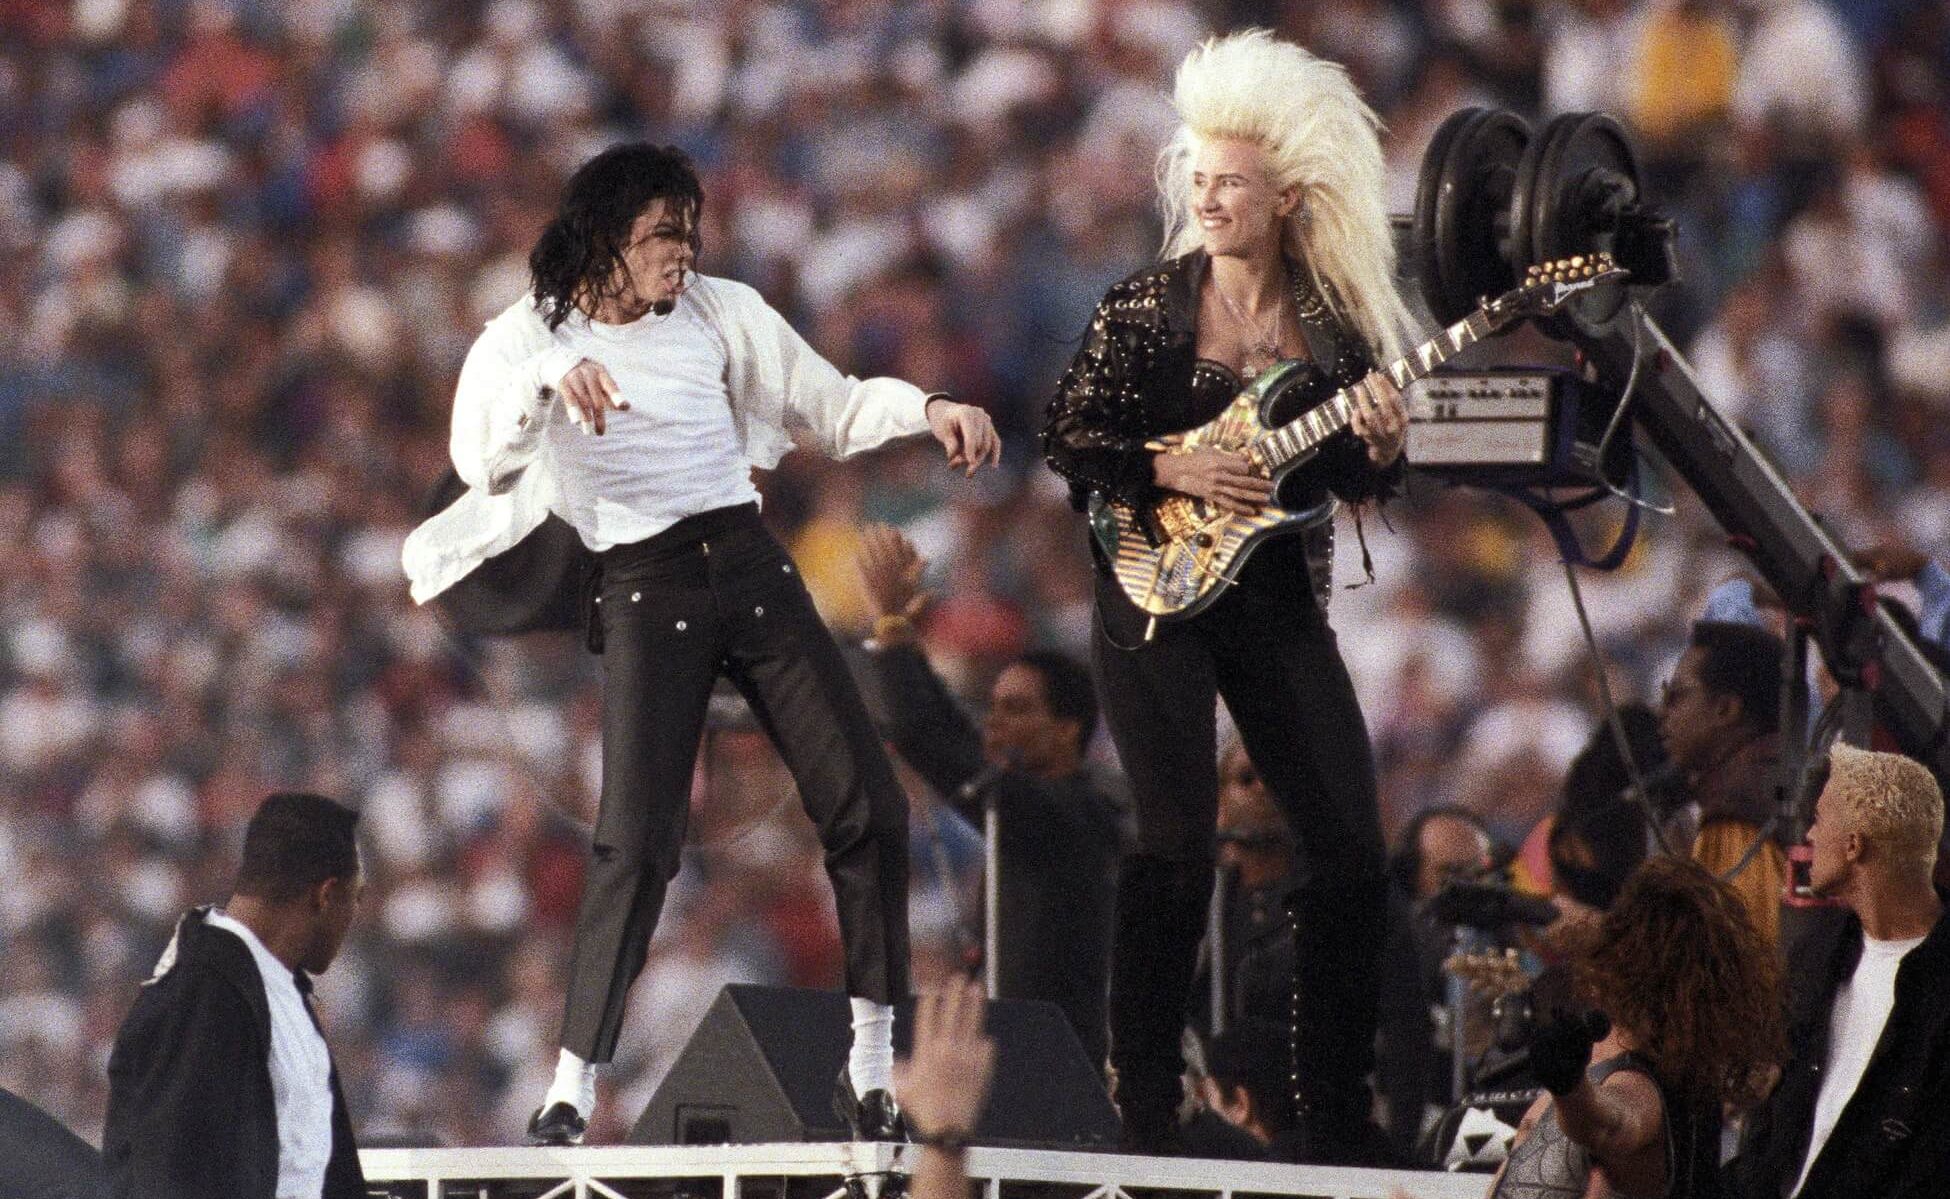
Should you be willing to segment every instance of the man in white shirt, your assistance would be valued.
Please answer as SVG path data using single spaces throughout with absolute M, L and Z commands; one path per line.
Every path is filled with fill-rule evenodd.
M 1000 445 L 986 413 L 892 378 L 850 379 L 825 361 L 749 286 L 692 272 L 702 188 L 681 151 L 635 143 L 609 148 L 579 168 L 531 255 L 532 292 L 493 320 L 471 350 L 457 386 L 450 450 L 467 491 L 409 538 L 403 559 L 416 601 L 429 601 L 536 530 L 551 513 L 567 523 L 600 564 L 588 631 L 605 664 L 604 764 L 600 808 L 578 921 L 557 1075 L 530 1123 L 531 1141 L 579 1143 L 594 1106 L 594 1066 L 612 1058 L 628 991 L 640 971 L 682 843 L 693 763 L 710 693 L 720 674 L 739 687 L 791 770 L 824 845 L 845 949 L 845 987 L 853 1001 L 854 1043 L 835 1101 L 861 1138 L 899 1136 L 891 1085 L 891 1005 L 908 990 L 906 802 L 845 664 L 786 553 L 760 523 L 752 470 L 769 469 L 798 442 L 840 459 L 905 436 L 932 432 L 956 468 L 999 462 Z
M 350 1122 L 323 1034 L 309 1001 L 310 975 L 327 969 L 342 946 L 364 886 L 354 836 L 358 814 L 318 795 L 284 793 L 268 796 L 248 825 L 233 897 L 223 909 L 199 908 L 185 915 L 118 1034 L 109 1064 L 110 1093 L 103 1151 L 115 1196 L 149 1199 L 363 1199 L 365 1188 Z
M 1937 781 L 1918 763 L 1902 756 L 1838 746 L 1829 755 L 1829 771 L 1807 839 L 1812 852 L 1810 885 L 1845 908 L 1847 917 L 1797 948 L 1788 974 L 1813 984 L 1790 1002 L 1790 1056 L 1780 1085 L 1756 1118 L 1736 1172 L 1746 1193 L 1757 1199 L 1940 1195 L 1950 1172 L 1950 1003 L 1950 923 L 1931 881 L 1945 814 Z

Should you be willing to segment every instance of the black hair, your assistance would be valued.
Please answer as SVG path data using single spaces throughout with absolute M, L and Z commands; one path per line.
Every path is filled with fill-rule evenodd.
M 1702 621 L 1693 624 L 1690 645 L 1701 650 L 1699 670 L 1701 684 L 1711 693 L 1733 696 L 1741 701 L 1743 720 L 1755 731 L 1770 731 L 1779 725 L 1781 671 L 1785 648 L 1782 639 L 1763 629 L 1734 622 Z
M 1572 760 L 1562 786 L 1562 804 L 1568 812 L 1611 803 L 1627 791 L 1632 779 L 1607 721 L 1599 721 L 1586 744 Z M 1667 755 L 1659 731 L 1659 718 L 1646 703 L 1629 702 L 1618 707 L 1617 714 L 1640 777 L 1656 774 L 1667 762 Z
M 1252 1099 L 1255 1116 L 1270 1134 L 1278 1135 L 1295 1127 L 1289 1072 L 1290 1052 L 1287 1030 L 1265 1020 L 1247 1019 L 1238 1021 L 1212 1040 L 1205 1054 L 1207 1073 L 1224 1093 L 1242 1087 Z
M 529 257 L 531 289 L 549 329 L 557 328 L 578 307 L 578 301 L 597 302 L 611 297 L 635 221 L 655 200 L 675 200 L 689 223 L 694 254 L 699 246 L 697 223 L 703 200 L 702 185 L 688 156 L 677 147 L 625 142 L 604 150 L 580 166 L 567 182 L 558 212 L 539 237 Z
M 1099 717 L 1099 706 L 1095 688 L 1088 671 L 1073 659 L 1056 651 L 1032 651 L 1017 658 L 1015 662 L 1036 671 L 1042 679 L 1047 705 L 1057 719 L 1075 721 L 1078 727 L 1078 752 L 1086 752 L 1095 733 Z
M 1648 856 L 1648 828 L 1642 807 L 1622 798 L 1560 810 L 1548 838 L 1548 853 L 1559 890 L 1579 902 L 1599 910 L 1609 910 L 1628 879 Z M 1590 853 L 1590 864 L 1569 861 L 1570 845 L 1574 842 Z
M 267 797 L 250 820 L 245 833 L 242 855 L 234 892 L 280 903 L 292 901 L 325 880 L 354 878 L 360 870 L 354 834 L 360 814 L 320 795 L 281 791 Z
M 1426 825 L 1438 818 L 1449 818 L 1463 822 L 1483 833 L 1486 839 L 1493 840 L 1486 824 L 1477 813 L 1458 805 L 1435 805 L 1418 811 L 1409 821 L 1400 834 L 1395 851 L 1388 860 L 1387 869 L 1389 875 L 1404 896 L 1414 897 L 1422 866 L 1421 836 Z

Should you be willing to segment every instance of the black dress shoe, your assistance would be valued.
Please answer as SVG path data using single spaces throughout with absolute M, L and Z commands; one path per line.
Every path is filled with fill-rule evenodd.
M 863 1096 L 856 1095 L 848 1071 L 843 1068 L 836 1081 L 832 1101 L 833 1110 L 847 1125 L 855 1142 L 888 1142 L 905 1143 L 910 1139 L 904 1117 L 892 1095 L 884 1089 L 871 1089 Z
M 572 1146 L 581 1144 L 587 1129 L 587 1121 L 570 1103 L 559 1101 L 534 1112 L 529 1122 L 527 1132 L 528 1143 L 537 1146 Z

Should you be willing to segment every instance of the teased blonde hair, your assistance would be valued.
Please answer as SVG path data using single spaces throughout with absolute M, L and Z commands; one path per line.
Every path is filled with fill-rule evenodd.
M 1190 199 L 1191 156 L 1200 140 L 1235 139 L 1253 142 L 1264 150 L 1276 191 L 1298 185 L 1302 201 L 1284 221 L 1284 252 L 1304 265 L 1315 288 L 1382 364 L 1398 358 L 1413 321 L 1394 283 L 1395 247 L 1383 197 L 1383 161 L 1378 137 L 1379 119 L 1360 97 L 1344 69 L 1260 28 L 1206 41 L 1186 57 L 1175 76 L 1174 103 L 1182 124 L 1158 160 L 1157 180 L 1165 228 L 1164 257 L 1177 257 L 1198 247 L 1200 238 Z
M 1933 865 L 1944 826 L 1944 799 L 1936 781 L 1922 764 L 1899 754 L 1876 752 L 1838 744 L 1831 750 L 1829 786 L 1840 804 L 1849 828 L 1894 856 Z

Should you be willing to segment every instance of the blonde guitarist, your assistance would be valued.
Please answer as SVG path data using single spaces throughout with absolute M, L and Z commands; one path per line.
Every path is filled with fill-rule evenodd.
M 1114 503 L 1139 511 L 1176 492 L 1243 515 L 1331 495 L 1352 503 L 1390 494 L 1400 476 L 1407 418 L 1397 389 L 1370 368 L 1397 357 L 1410 319 L 1395 289 L 1375 118 L 1339 67 L 1258 30 L 1206 42 L 1178 70 L 1174 100 L 1183 124 L 1162 157 L 1159 178 L 1168 229 L 1163 261 L 1109 290 L 1049 408 L 1043 443 L 1050 465 L 1070 483 L 1078 505 Z M 1373 1161 L 1385 1150 L 1369 1115 L 1385 885 L 1373 761 L 1365 724 L 1325 615 L 1333 524 L 1327 521 L 1262 545 L 1213 604 L 1181 619 L 1155 623 L 1120 590 L 1101 549 L 1093 665 L 1107 722 L 1132 783 L 1140 838 L 1120 877 L 1112 968 L 1111 1045 L 1127 1149 L 1177 1152 L 1181 1031 L 1212 879 L 1216 802 L 1215 699 L 1224 698 L 1255 767 L 1271 787 L 1300 838 L 1303 881 L 1295 893 L 1294 1081 L 1300 1133 L 1288 1156 L 1319 1162 Z M 1264 469 L 1242 452 L 1171 445 L 1170 436 L 1211 421 L 1257 373 L 1299 358 L 1328 392 L 1355 384 L 1349 430 L 1325 442 L 1301 487 L 1318 494 L 1276 497 Z

